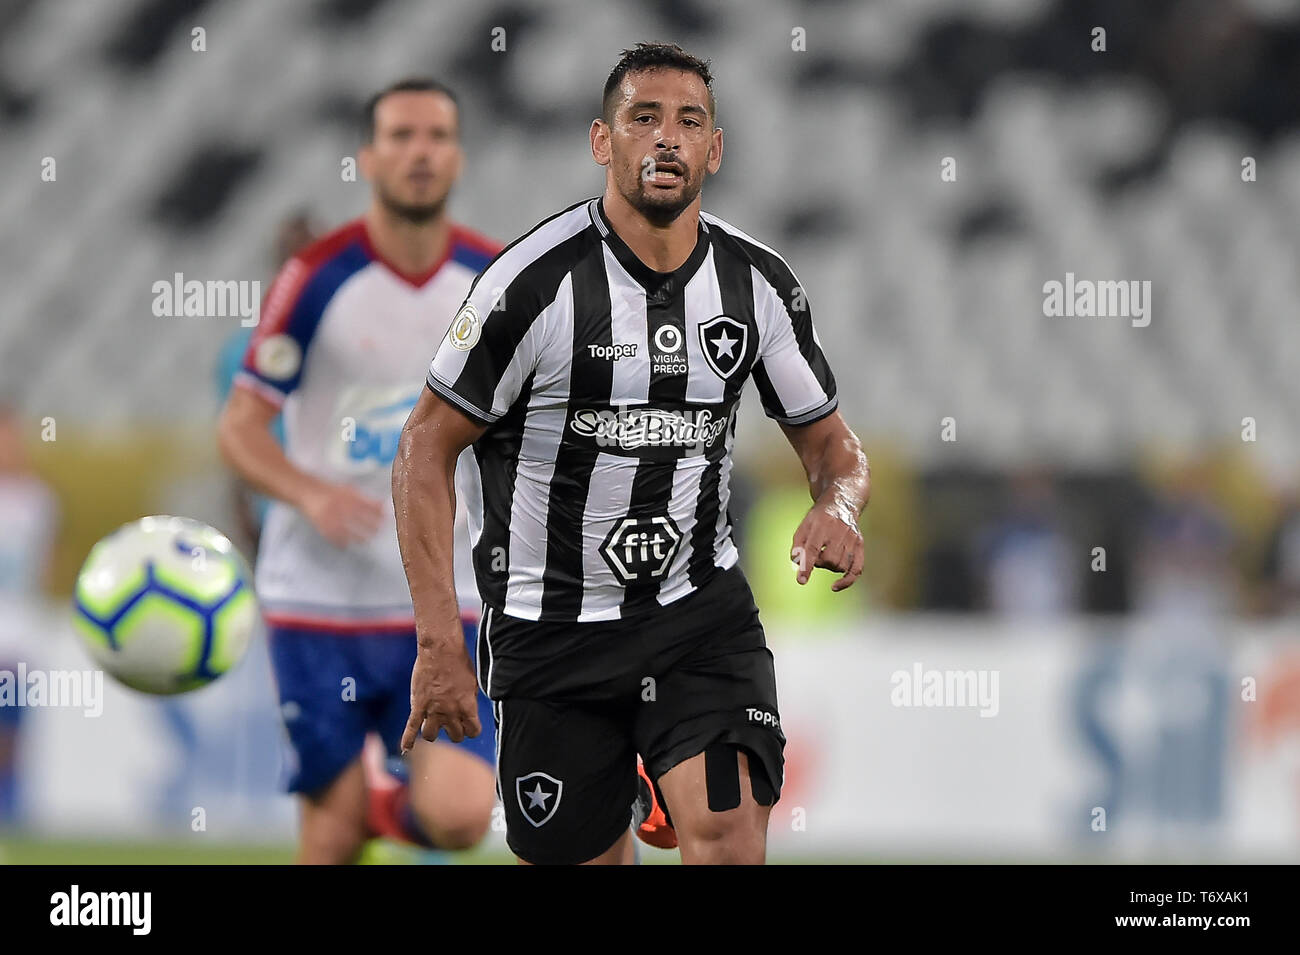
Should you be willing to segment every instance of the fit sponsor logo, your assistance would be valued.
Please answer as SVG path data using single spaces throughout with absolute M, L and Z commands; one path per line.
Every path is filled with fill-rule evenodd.
M 0 707 L 36 707 L 81 708 L 85 716 L 93 718 L 101 717 L 103 710 L 103 672 L 98 670 L 61 670 L 47 671 L 27 668 L 25 662 L 18 662 L 16 670 L 0 669 Z
M 614 525 L 601 548 L 602 555 L 616 576 L 625 584 L 649 578 L 662 577 L 666 572 L 683 536 L 674 521 L 669 516 L 657 516 L 650 518 L 623 518 Z
M 588 344 L 588 350 L 590 357 L 603 359 L 611 361 L 617 361 L 625 357 L 635 356 L 638 348 L 638 343 L 615 343 L 610 345 L 598 344 Z
M 688 370 L 683 350 L 684 336 L 680 328 L 674 323 L 664 323 L 657 328 L 652 339 L 654 347 L 651 358 L 651 374 L 670 375 L 686 374 Z
M 769 711 L 759 708 L 751 707 L 747 707 L 746 712 L 749 722 L 780 730 L 780 723 L 777 715 Z
M 897 670 L 891 676 L 891 704 L 897 707 L 979 708 L 980 717 L 995 717 L 999 711 L 999 686 L 1000 670 L 925 670 L 920 662 L 916 662 L 910 670 Z
M 95 892 L 82 892 L 78 884 L 73 884 L 68 892 L 56 892 L 51 897 L 50 924 L 54 926 L 114 926 L 131 927 L 133 935 L 148 935 L 151 930 L 151 913 L 152 893 L 147 891 Z
M 570 427 L 576 434 L 592 438 L 601 446 L 632 450 L 643 447 L 709 447 L 726 431 L 728 418 L 718 417 L 709 409 L 696 410 L 691 409 L 681 412 L 649 408 L 617 410 L 580 409 L 574 414 Z

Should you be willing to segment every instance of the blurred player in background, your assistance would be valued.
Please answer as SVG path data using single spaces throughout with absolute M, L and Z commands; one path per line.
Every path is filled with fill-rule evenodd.
M 237 475 L 232 475 L 231 505 L 242 538 L 239 544 L 242 551 L 255 553 L 269 502 L 250 488 L 247 482 Z M 289 259 L 316 239 L 321 231 L 306 211 L 297 211 L 286 217 L 277 229 L 274 245 L 274 269 L 277 273 Z M 216 376 L 219 401 L 224 404 L 228 398 L 248 349 L 255 328 L 240 326 L 221 347 L 216 366 Z M 278 415 L 272 423 L 272 430 L 278 440 L 283 444 L 283 423 Z
M 40 602 L 57 520 L 57 504 L 51 491 L 31 468 L 25 452 L 19 415 L 0 399 L 0 671 L 14 671 L 19 660 L 35 667 L 40 644 L 47 635 L 43 630 Z M 0 704 L 0 829 L 17 821 L 20 813 L 18 766 L 20 736 L 24 707 Z
M 783 782 L 783 747 L 773 662 L 731 535 L 728 505 L 736 410 L 746 379 L 755 378 L 762 402 L 804 464 L 813 504 L 794 534 L 791 551 L 801 585 L 817 567 L 837 571 L 836 592 L 852 585 L 863 569 L 863 542 L 857 523 L 870 489 L 866 457 L 838 411 L 837 390 L 798 280 L 778 253 L 700 208 L 702 183 L 721 164 L 722 146 L 708 65 L 675 46 L 643 43 L 625 54 L 605 83 L 602 114 L 589 131 L 592 155 L 606 170 L 604 194 L 559 212 L 507 247 L 476 281 L 433 359 L 424 392 L 404 431 L 393 478 L 401 547 L 419 619 L 420 644 L 404 746 L 447 729 L 455 740 L 483 729 L 475 683 L 493 700 L 500 747 L 498 767 L 510 848 L 523 863 L 626 862 L 630 804 L 638 789 L 638 752 L 686 863 L 757 863 L 765 860 L 767 821 Z M 456 619 L 451 481 L 461 450 L 472 444 L 482 477 L 484 521 L 475 530 L 474 562 L 485 606 L 477 675 L 463 646 Z
M 372 97 L 365 109 L 360 169 L 373 188 L 366 214 L 303 248 L 288 261 L 268 291 L 259 323 L 219 423 L 219 443 L 228 462 L 251 486 L 274 499 L 262 532 L 256 571 L 257 590 L 268 625 L 272 660 L 294 761 L 289 788 L 302 796 L 300 862 L 342 863 L 354 860 L 368 836 L 379 834 L 445 850 L 471 847 L 487 832 L 494 802 L 494 742 L 491 734 L 454 745 L 445 736 L 400 760 L 399 742 L 409 709 L 410 677 L 416 653 L 414 615 L 399 553 L 389 486 L 392 460 L 403 423 L 417 400 L 426 354 L 444 335 L 472 280 L 500 247 L 447 218 L 445 204 L 463 165 L 455 94 L 432 79 L 399 81 Z M 394 780 L 368 779 L 361 754 L 368 731 L 377 731 L 387 748 Z M 463 645 L 474 653 L 478 599 L 468 570 L 459 596 Z M 286 429 L 283 451 L 268 429 L 281 412 Z

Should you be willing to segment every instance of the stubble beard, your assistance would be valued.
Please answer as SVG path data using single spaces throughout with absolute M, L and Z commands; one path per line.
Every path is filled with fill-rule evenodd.
M 404 202 L 387 193 L 384 189 L 380 188 L 376 191 L 380 202 L 384 209 L 394 216 L 413 225 L 425 225 L 443 213 L 446 203 L 446 197 L 430 203 L 410 203 Z
M 658 196 L 649 191 L 651 187 L 645 184 L 638 173 L 631 189 L 622 191 L 624 199 L 652 225 L 658 228 L 665 228 L 676 220 L 698 197 L 702 189 L 702 181 L 684 183 L 681 192 L 676 196 Z

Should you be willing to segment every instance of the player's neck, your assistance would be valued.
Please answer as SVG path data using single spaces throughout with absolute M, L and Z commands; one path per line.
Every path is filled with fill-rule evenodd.
M 664 273 L 675 271 L 690 258 L 698 239 L 698 220 L 701 200 L 699 196 L 672 222 L 664 227 L 657 227 L 630 205 L 616 189 L 607 188 L 603 200 L 603 209 L 614 231 L 642 263 L 654 271 Z
M 423 276 L 444 257 L 450 238 L 451 224 L 443 212 L 426 222 L 417 224 L 396 216 L 376 203 L 370 206 L 363 217 L 368 239 L 385 264 L 409 276 Z

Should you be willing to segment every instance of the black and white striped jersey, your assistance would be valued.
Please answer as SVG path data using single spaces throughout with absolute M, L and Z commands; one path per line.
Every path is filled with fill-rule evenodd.
M 631 616 L 682 598 L 737 561 L 728 510 L 737 406 L 745 381 L 753 377 L 767 415 L 787 424 L 811 423 L 835 411 L 836 384 L 815 333 L 804 290 L 779 254 L 713 215 L 700 214 L 697 243 L 688 261 L 672 273 L 657 273 L 641 262 L 612 230 L 598 198 L 557 213 L 509 245 L 480 273 L 431 364 L 427 386 L 487 429 L 474 446 L 484 500 L 480 524 L 471 528 L 477 584 L 486 605 L 508 615 L 533 620 L 600 621 Z

